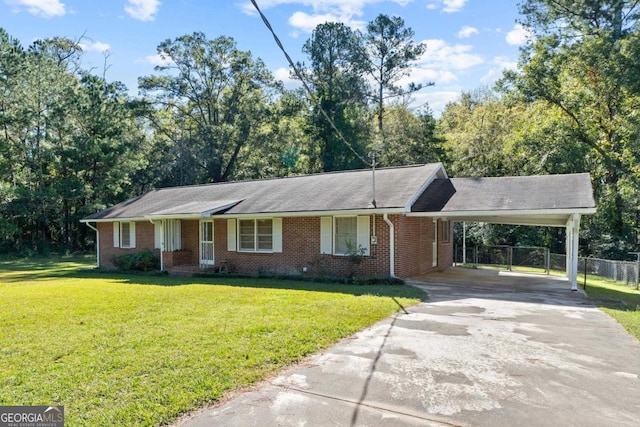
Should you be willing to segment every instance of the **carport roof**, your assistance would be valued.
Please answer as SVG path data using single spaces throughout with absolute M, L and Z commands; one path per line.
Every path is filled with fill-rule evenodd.
M 474 221 L 513 224 L 551 226 L 565 226 L 569 216 L 575 213 L 582 214 L 596 213 L 589 173 L 575 174 L 507 177 L 435 179 L 411 207 L 411 212 L 418 215 L 448 218 L 460 221 Z

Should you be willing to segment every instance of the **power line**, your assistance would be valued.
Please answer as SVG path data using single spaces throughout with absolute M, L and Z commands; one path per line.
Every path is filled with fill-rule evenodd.
M 293 70 L 295 74 L 301 82 L 310 99 L 319 109 L 339 138 L 366 166 L 372 166 L 363 156 L 358 153 L 342 134 L 333 121 L 316 98 L 298 69 L 285 49 L 266 17 L 260 9 L 256 1 L 255 0 L 251 0 L 251 2 L 261 17 L 265 25 L 272 35 L 276 43 L 285 56 L 290 66 Z

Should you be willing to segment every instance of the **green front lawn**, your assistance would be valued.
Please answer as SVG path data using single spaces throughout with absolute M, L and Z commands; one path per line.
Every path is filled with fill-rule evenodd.
M 619 322 L 628 332 L 634 335 L 640 340 L 640 292 L 633 287 L 629 287 L 615 282 L 611 280 L 601 278 L 594 276 L 587 276 L 587 285 L 585 290 L 591 299 L 604 311 Z M 585 281 L 580 281 L 581 286 Z
M 227 392 L 252 384 L 301 359 L 425 297 L 419 290 L 408 286 L 362 286 L 308 283 L 262 279 L 189 279 L 172 277 L 78 272 L 79 268 L 91 267 L 91 258 L 36 261 L 0 260 L 0 405 L 64 405 L 67 425 L 154 425 L 168 423 L 184 413 L 219 399 Z

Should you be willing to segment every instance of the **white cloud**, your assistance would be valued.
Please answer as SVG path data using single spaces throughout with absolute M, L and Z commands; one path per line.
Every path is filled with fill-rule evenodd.
M 275 70 L 273 74 L 276 79 L 282 81 L 286 89 L 294 89 L 302 86 L 299 80 L 291 78 L 289 68 L 282 67 Z
M 401 6 L 405 6 L 415 0 L 260 0 L 259 5 L 260 9 L 264 10 L 282 5 L 298 5 L 312 8 L 314 12 L 320 12 L 335 9 L 350 10 L 355 14 L 361 15 L 364 7 L 371 4 L 375 4 L 387 1 L 390 1 Z M 251 2 L 246 1 L 242 6 L 243 13 L 252 15 L 257 12 Z
M 476 28 L 471 26 L 463 26 L 457 34 L 458 39 L 459 38 L 468 38 L 472 36 L 474 34 L 478 34 L 479 32 L 480 31 Z
M 160 4 L 160 0 L 128 0 L 125 6 L 125 10 L 128 15 L 135 19 L 143 21 L 152 21 L 155 19 L 155 15 L 158 11 Z
M 456 74 L 448 70 L 429 68 L 414 67 L 410 70 L 409 75 L 405 76 L 398 81 L 398 84 L 402 87 L 407 87 L 411 82 L 416 83 L 425 84 L 432 82 L 439 86 L 440 85 L 452 83 L 458 80 Z
M 468 0 L 441 0 L 444 5 L 443 11 L 448 13 L 460 11 L 464 6 L 467 1 Z
M 62 16 L 66 14 L 65 5 L 58 0 L 4 0 L 7 4 L 14 7 L 14 11 L 19 11 L 25 8 L 31 14 L 47 18 L 58 16 Z
M 351 19 L 351 16 L 344 15 L 342 16 L 338 16 L 330 13 L 324 14 L 314 14 L 310 15 L 304 12 L 295 12 L 288 20 L 289 24 L 295 28 L 310 33 L 317 25 L 328 22 L 341 22 L 353 28 L 363 29 L 366 25 L 366 22 Z
M 398 84 L 405 86 L 412 82 L 425 84 L 429 82 L 433 82 L 438 86 L 452 83 L 459 80 L 458 73 L 471 68 L 475 67 L 484 63 L 484 59 L 480 56 L 471 52 L 473 46 L 467 45 L 451 45 L 443 40 L 437 39 L 423 41 L 427 46 L 426 51 L 411 69 L 408 76 L 403 77 Z
M 525 44 L 528 40 L 532 38 L 533 36 L 530 30 L 524 27 L 520 24 L 515 24 L 512 30 L 508 32 L 506 36 L 506 40 L 509 45 L 518 46 Z
M 434 67 L 438 69 L 453 70 L 465 70 L 484 63 L 484 59 L 479 55 L 471 52 L 474 46 L 461 44 L 451 45 L 441 39 L 431 39 L 423 41 L 426 43 L 427 49 L 418 62 L 418 66 L 430 67 Z
M 430 108 L 433 112 L 435 117 L 439 117 L 448 103 L 453 102 L 459 99 L 461 94 L 462 89 L 458 90 L 451 90 L 435 91 L 427 89 L 414 94 L 414 101 L 413 106 L 418 107 L 428 104 Z
M 150 55 L 145 57 L 145 61 L 155 66 L 164 66 L 168 65 L 172 63 L 172 60 L 168 57 L 162 54 L 156 54 L 154 55 Z
M 363 29 L 367 22 L 357 19 L 363 15 L 363 9 L 368 5 L 390 1 L 403 7 L 414 0 L 261 0 L 259 5 L 262 11 L 285 4 L 297 6 L 298 9 L 307 8 L 312 10 L 298 10 L 292 13 L 289 19 L 289 24 L 296 29 L 309 33 L 319 24 L 327 22 L 340 22 L 355 29 Z M 243 14 L 256 15 L 255 7 L 247 1 L 242 7 Z M 297 32 L 293 34 L 297 37 Z
M 503 76 L 503 72 L 507 70 L 517 70 L 517 62 L 505 57 L 495 57 L 492 62 L 493 65 L 487 72 L 479 81 L 484 85 L 490 85 L 494 83 Z
M 91 51 L 102 52 L 106 51 L 111 48 L 109 44 L 98 41 L 89 41 L 87 42 L 83 42 L 79 43 L 79 45 L 82 49 L 82 50 L 86 52 Z
M 472 52 L 473 46 L 460 44 L 452 45 L 441 39 L 432 39 L 423 41 L 427 46 L 426 51 L 411 69 L 409 75 L 404 77 L 398 83 L 402 86 L 406 86 L 411 82 L 425 84 L 429 82 L 434 82 L 436 87 L 428 87 L 414 94 L 415 101 L 411 105 L 418 106 L 427 102 L 435 114 L 439 114 L 447 103 L 456 99 L 460 94 L 460 89 L 454 84 L 460 80 L 459 75 L 470 69 L 484 64 L 485 60 L 479 55 Z

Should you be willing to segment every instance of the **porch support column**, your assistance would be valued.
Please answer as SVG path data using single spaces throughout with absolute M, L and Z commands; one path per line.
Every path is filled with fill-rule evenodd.
M 101 263 L 100 262 L 100 236 L 99 229 L 88 222 L 85 224 L 90 228 L 96 232 L 96 253 L 97 263 L 96 268 L 100 268 Z
M 164 226 L 165 220 L 159 220 L 158 222 L 160 226 L 160 271 L 164 271 L 163 253 L 165 248 L 164 237 Z M 156 220 L 150 219 L 150 222 L 155 226 L 156 224 Z
M 165 220 L 163 219 L 161 220 L 160 221 L 160 263 L 161 271 L 164 271 L 164 259 L 163 255 L 165 251 Z
M 571 284 L 571 291 L 577 291 L 578 261 L 579 242 L 580 214 L 573 214 L 568 220 L 566 224 L 566 251 L 567 255 L 566 264 L 566 270 L 567 276 Z

